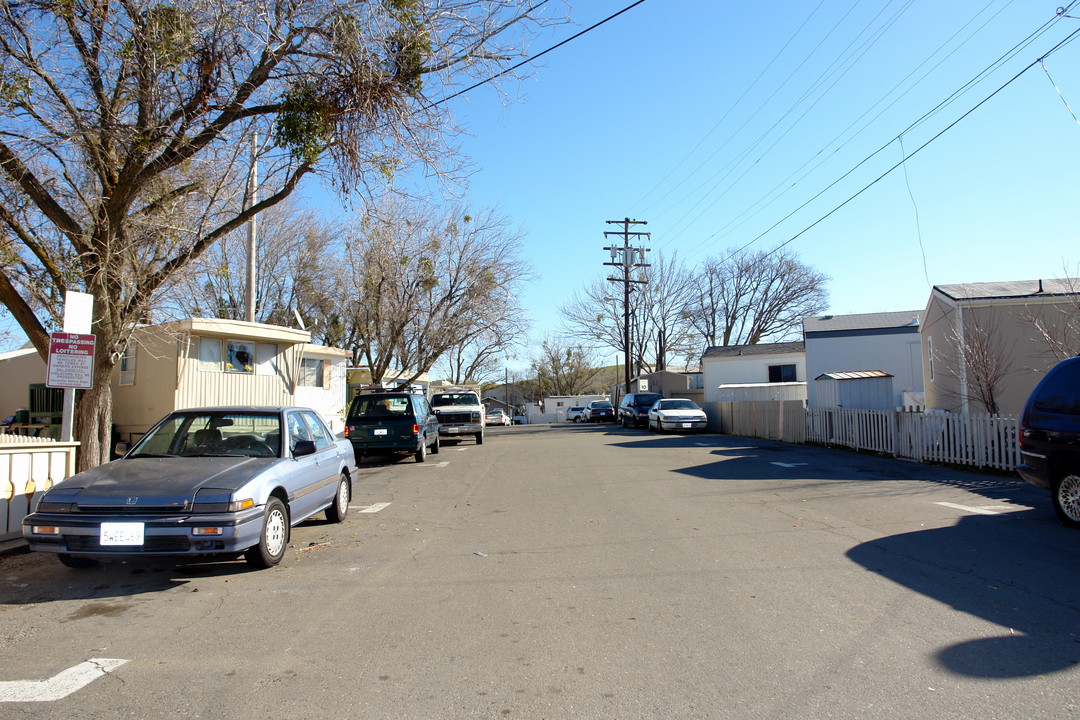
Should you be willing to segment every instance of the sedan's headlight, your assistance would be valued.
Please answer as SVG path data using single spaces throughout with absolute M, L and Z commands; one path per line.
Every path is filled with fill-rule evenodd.
M 220 488 L 202 488 L 197 493 L 191 508 L 192 512 L 198 514 L 227 513 L 235 513 L 255 506 L 255 501 L 250 498 L 234 498 L 233 490 Z
M 35 511 L 42 513 L 71 513 L 73 503 L 67 502 L 61 502 L 47 501 L 43 498 L 37 505 Z

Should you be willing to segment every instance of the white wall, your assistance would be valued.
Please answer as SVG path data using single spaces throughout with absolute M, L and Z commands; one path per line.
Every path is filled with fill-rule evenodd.
M 329 383 L 324 377 L 324 387 L 296 386 L 295 404 L 315 409 L 327 423 L 335 434 L 344 430 L 344 414 L 347 409 L 347 403 L 352 399 L 347 397 L 347 358 L 342 357 L 319 358 L 330 361 L 329 368 L 324 368 L 324 372 L 329 369 Z M 309 353 L 307 357 L 319 357 Z
M 703 358 L 703 368 L 705 391 L 705 402 L 718 402 L 718 386 L 724 384 L 765 383 L 769 381 L 768 367 L 774 365 L 796 364 L 796 382 L 803 382 L 807 380 L 806 362 L 804 353 L 788 353 L 784 354 L 766 354 L 720 358 Z
M 903 406 L 903 392 L 921 392 L 923 387 L 921 344 L 920 335 L 916 333 L 904 333 L 845 337 L 815 338 L 811 333 L 806 340 L 806 365 L 808 384 L 808 407 L 823 407 L 818 396 L 818 385 L 813 380 L 824 373 L 831 372 L 880 370 L 893 375 L 893 406 Z

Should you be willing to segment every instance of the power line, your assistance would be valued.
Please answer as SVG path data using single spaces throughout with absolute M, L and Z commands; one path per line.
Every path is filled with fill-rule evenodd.
M 1041 57 L 1028 65 L 989 95 L 921 145 L 904 159 L 897 163 L 824 215 L 770 251 L 769 255 L 783 248 L 834 214 L 875 185 L 973 113 L 1034 67 L 1041 64 L 1045 59 L 1080 35 L 1080 29 L 1077 29 Z M 761 238 L 836 184 L 838 180 L 778 221 L 741 248 L 743 249 Z
M 740 252 L 755 243 L 848 177 L 861 167 L 888 148 L 897 138 L 908 133 L 958 99 L 960 95 L 1031 43 L 1048 30 L 1050 26 L 1060 20 L 1078 0 L 1074 0 L 1068 7 L 1059 10 L 1055 17 L 1048 21 L 936 105 L 910 124 L 892 139 L 885 143 L 824 188 L 762 232 L 733 252 Z M 913 152 L 908 158 L 919 152 L 968 115 L 1036 65 L 1040 63 L 1041 59 L 1026 67 L 1011 79 Z M 800 236 L 850 202 L 903 164 L 899 162 L 839 206 L 795 236 Z M 691 254 L 711 244 L 711 240 L 721 234 L 716 232 L 690 250 Z M 1048 57 L 1073 39 L 1076 31 L 1045 54 L 1043 58 Z M 785 246 L 796 238 L 791 238 L 776 249 Z
M 602 20 L 531 57 L 521 61 L 507 68 L 500 72 L 426 106 L 423 110 L 428 110 L 458 97 L 495 80 L 527 64 L 534 62 L 545 55 L 569 43 L 627 12 L 637 6 L 642 4 L 647 0 L 638 0 Z M 549 0 L 543 0 L 542 5 Z

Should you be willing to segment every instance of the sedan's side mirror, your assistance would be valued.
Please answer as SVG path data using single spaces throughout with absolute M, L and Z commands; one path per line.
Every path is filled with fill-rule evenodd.
M 293 456 L 296 458 L 316 453 L 316 446 L 313 440 L 298 440 L 293 448 Z
M 130 442 L 120 441 L 115 444 L 114 449 L 114 455 L 120 457 L 125 456 L 132 446 Z

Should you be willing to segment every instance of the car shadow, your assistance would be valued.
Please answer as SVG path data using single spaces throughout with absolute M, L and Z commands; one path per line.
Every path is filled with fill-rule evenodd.
M 0 604 L 28 605 L 71 600 L 87 600 L 117 598 L 167 591 L 182 588 L 201 579 L 226 578 L 276 571 L 256 568 L 248 564 L 241 555 L 216 558 L 211 556 L 163 557 L 120 557 L 101 560 L 97 566 L 76 569 L 64 567 L 51 553 L 25 551 L 0 557 L 0 575 L 3 579 L 0 589 Z M 320 514 L 296 524 L 293 529 L 336 526 Z M 289 552 L 303 551 L 304 545 L 294 535 L 289 544 Z
M 967 677 L 1001 679 L 1036 676 L 1075 668 L 1080 662 L 1080 557 L 1076 532 L 1063 527 L 1037 509 L 1000 516 L 963 516 L 955 525 L 890 536 L 860 544 L 846 553 L 851 560 L 887 579 L 961 611 L 999 626 L 992 636 L 960 640 L 942 647 L 935 654 L 936 662 L 950 672 Z

